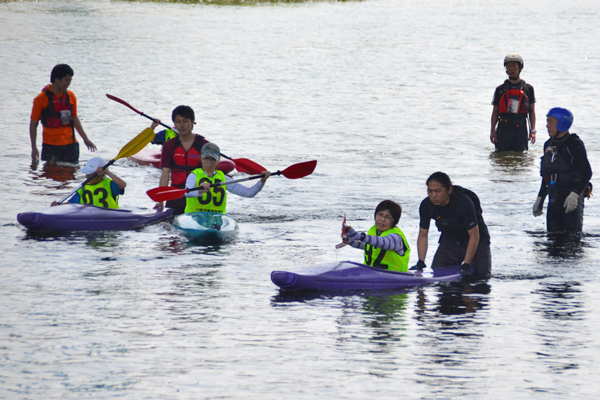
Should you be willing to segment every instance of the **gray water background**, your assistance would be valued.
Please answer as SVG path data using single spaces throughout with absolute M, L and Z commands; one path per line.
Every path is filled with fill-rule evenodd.
M 528 399 L 597 398 L 599 360 L 599 210 L 597 197 L 587 203 L 582 243 L 552 242 L 544 235 L 545 220 L 530 215 L 540 182 L 538 169 L 545 133 L 544 115 L 550 107 L 565 106 L 575 113 L 574 131 L 584 140 L 593 169 L 598 166 L 600 7 L 596 1 L 402 1 L 328 2 L 226 6 L 85 0 L 0 3 L 0 136 L 3 142 L 0 159 L 0 398 L 315 399 L 413 398 Z M 84 175 L 31 164 L 28 130 L 31 102 L 49 80 L 51 66 L 65 62 L 76 70 L 71 88 L 77 95 L 82 123 L 99 150 L 93 154 L 82 148 L 81 165 L 94 155 L 110 159 L 150 122 L 105 96 L 106 92 L 121 98 L 143 112 L 168 122 L 172 108 L 185 103 L 196 109 L 196 131 L 216 143 L 231 157 L 247 157 L 274 171 L 308 159 L 318 159 L 317 171 L 300 181 L 274 177 L 254 200 L 231 196 L 227 211 L 242 225 L 238 241 L 221 247 L 194 246 L 166 222 L 137 231 L 43 236 L 29 234 L 15 221 L 18 212 L 42 210 L 77 186 Z M 440 169 L 479 194 L 491 233 L 494 278 L 474 284 L 429 287 L 385 295 L 284 295 L 270 281 L 270 272 L 338 260 L 360 261 L 361 253 L 349 247 L 335 251 L 344 212 L 355 228 L 369 229 L 375 204 L 387 197 L 401 202 L 404 210 L 400 224 L 416 254 L 419 203 L 425 195 L 426 176 Z M 496 156 L 488 140 L 493 89 L 505 79 L 501 60 L 508 52 L 519 52 L 525 59 L 523 78 L 536 88 L 539 140 L 526 155 Z M 153 205 L 144 192 L 158 184 L 159 171 L 120 159 L 111 169 L 129 183 L 120 205 L 136 210 L 150 210 Z M 431 261 L 438 233 L 432 228 L 427 263 Z

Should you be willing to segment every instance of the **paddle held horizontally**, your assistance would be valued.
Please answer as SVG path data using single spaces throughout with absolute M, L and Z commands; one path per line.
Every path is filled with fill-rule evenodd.
M 148 196 L 154 201 L 159 202 L 174 200 L 183 197 L 187 192 L 204 189 L 203 187 L 199 187 L 187 189 L 181 189 L 169 186 L 161 186 L 147 191 Z M 271 174 L 271 176 L 275 176 L 282 175 L 289 179 L 298 179 L 310 175 L 315 170 L 317 162 L 316 160 L 295 164 L 283 170 Z M 211 187 L 216 187 L 256 179 L 260 179 L 263 175 L 253 175 L 244 178 L 212 184 Z

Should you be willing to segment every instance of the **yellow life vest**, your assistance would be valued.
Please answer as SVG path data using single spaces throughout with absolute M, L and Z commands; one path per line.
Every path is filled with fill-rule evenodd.
M 377 235 L 377 229 L 375 225 L 368 230 L 368 235 L 384 237 L 390 234 L 399 234 L 403 242 L 406 251 L 402 257 L 397 252 L 390 250 L 383 250 L 379 248 L 376 248 L 369 244 L 365 244 L 365 264 L 373 267 L 391 270 L 394 271 L 407 272 L 409 263 L 410 251 L 405 235 L 398 227 L 394 227 Z
M 112 179 L 105 177 L 103 180 L 96 184 L 92 185 L 87 184 L 76 192 L 80 195 L 80 204 L 88 204 L 100 207 L 114 209 L 118 209 L 118 194 L 115 199 L 112 194 L 111 185 Z
M 197 197 L 186 197 L 186 204 L 185 213 L 196 212 L 211 212 L 224 214 L 226 211 L 227 193 L 224 185 L 212 188 L 201 196 Z M 224 173 L 217 170 L 213 176 L 209 178 L 201 168 L 199 168 L 192 171 L 196 177 L 196 186 L 200 186 L 201 183 L 206 182 L 212 184 L 226 181 Z
M 165 142 L 177 136 L 178 134 L 174 131 L 170 129 L 165 129 Z

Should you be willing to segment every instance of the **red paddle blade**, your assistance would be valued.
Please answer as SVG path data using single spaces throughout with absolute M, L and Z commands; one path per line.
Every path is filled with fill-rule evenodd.
M 123 100 L 109 94 L 106 94 L 107 97 L 112 100 L 120 103 L 128 107 L 135 112 L 139 114 L 141 114 L 143 113 L 139 111 L 133 107 L 128 103 Z
M 157 202 L 161 202 L 178 199 L 184 196 L 188 189 L 181 189 L 169 186 L 162 186 L 160 187 L 154 188 L 147 191 L 148 196 L 153 200 Z
M 235 159 L 230 159 L 235 162 L 237 171 L 241 173 L 245 173 L 254 175 L 256 174 L 260 174 L 267 169 L 253 161 L 245 158 L 239 158 Z
M 280 172 L 288 179 L 296 179 L 304 177 L 310 175 L 315 170 L 317 163 L 316 159 L 308 162 L 299 163 L 291 166 Z

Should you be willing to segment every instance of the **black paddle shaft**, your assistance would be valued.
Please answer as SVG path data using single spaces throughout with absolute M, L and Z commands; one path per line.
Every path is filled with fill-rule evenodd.
M 139 114 L 153 121 L 155 120 L 155 119 L 142 112 Z M 173 128 L 161 122 L 159 122 L 160 125 L 168 129 L 173 130 Z M 228 156 L 222 153 L 220 153 L 220 155 L 227 159 L 232 160 L 231 157 Z

